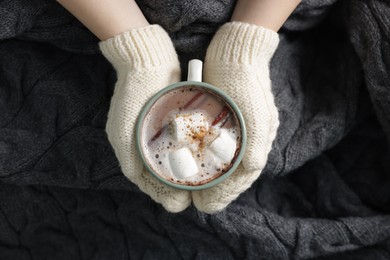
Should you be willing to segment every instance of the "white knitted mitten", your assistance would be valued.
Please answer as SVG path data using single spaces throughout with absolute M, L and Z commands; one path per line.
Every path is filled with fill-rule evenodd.
M 122 170 L 126 177 L 154 200 L 164 206 L 168 211 L 177 212 L 184 210 L 191 202 L 191 193 L 171 188 L 160 182 L 144 169 L 141 159 L 137 152 L 135 138 L 135 126 L 137 118 L 142 108 L 153 95 L 162 88 L 180 79 L 180 65 L 173 45 L 167 33 L 158 25 L 151 25 L 146 27 L 136 28 L 99 43 L 103 55 L 112 63 L 117 72 L 117 81 L 111 103 L 106 126 L 106 131 L 110 142 L 114 149 Z
M 259 176 L 264 167 L 279 125 L 278 114 L 271 88 L 271 83 L 269 73 L 269 63 L 277 47 L 279 40 L 277 33 L 265 28 L 244 23 L 232 22 L 224 25 L 218 30 L 208 48 L 205 61 L 204 76 L 205 81 L 222 89 L 236 102 L 244 117 L 247 128 L 247 148 L 242 162 L 237 169 L 228 179 L 209 189 L 193 192 L 192 195 L 195 206 L 201 211 L 212 213 L 222 210 L 241 193 L 248 189 Z

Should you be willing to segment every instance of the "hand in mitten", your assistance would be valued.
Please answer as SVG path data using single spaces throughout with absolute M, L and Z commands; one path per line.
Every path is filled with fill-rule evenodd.
M 155 201 L 162 204 L 168 211 L 177 212 L 184 210 L 191 202 L 191 194 L 187 191 L 178 190 L 167 186 L 160 182 L 144 169 L 141 159 L 137 152 L 135 138 L 135 126 L 137 118 L 142 108 L 151 97 L 162 88 L 180 79 L 180 67 L 174 47 L 167 33 L 158 24 L 145 27 L 132 29 L 100 43 L 100 48 L 104 55 L 112 64 L 116 70 L 118 79 L 116 84 L 109 111 L 106 129 L 109 141 L 114 149 L 124 175 Z
M 243 114 L 247 130 L 247 147 L 242 162 L 237 169 L 228 179 L 209 189 L 193 192 L 192 196 L 195 206 L 201 211 L 212 213 L 222 210 L 232 201 L 251 186 L 254 181 L 258 178 L 264 167 L 279 125 L 278 114 L 271 88 L 271 83 L 269 73 L 269 63 L 277 47 L 279 40 L 277 33 L 266 28 L 239 22 L 232 22 L 224 25 L 218 30 L 208 48 L 205 61 L 204 74 L 205 81 L 220 88 L 233 98 Z

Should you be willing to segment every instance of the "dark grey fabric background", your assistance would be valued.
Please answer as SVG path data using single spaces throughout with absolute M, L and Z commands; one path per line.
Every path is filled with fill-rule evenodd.
M 96 38 L 58 4 L 49 0 L 1 0 L 0 8 L 0 259 L 266 259 L 390 259 L 390 164 L 389 149 L 390 127 L 390 5 L 388 1 L 372 0 L 339 1 L 331 0 L 307 0 L 302 2 L 280 32 L 281 42 L 271 64 L 273 89 L 280 114 L 281 124 L 266 167 L 260 179 L 224 211 L 215 215 L 202 214 L 192 207 L 179 214 L 170 214 L 141 192 L 121 174 L 117 161 L 104 132 L 105 121 L 116 77 L 115 71 L 98 51 Z M 234 1 L 181 1 L 177 0 L 159 1 L 146 0 L 138 2 L 150 22 L 160 24 L 170 33 L 180 57 L 185 75 L 186 63 L 190 58 L 203 58 L 210 39 L 220 25 L 228 21 L 234 6 Z

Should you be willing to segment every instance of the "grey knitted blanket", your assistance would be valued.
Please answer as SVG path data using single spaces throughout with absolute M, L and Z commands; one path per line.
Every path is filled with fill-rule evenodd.
M 192 207 L 179 214 L 170 214 L 140 191 L 121 174 L 116 158 L 104 132 L 105 122 L 116 77 L 115 71 L 99 52 L 96 38 L 63 8 L 51 0 L 1 0 L 0 8 L 0 259 L 281 259 L 390 259 L 390 2 L 382 0 L 307 0 L 302 2 L 280 32 L 281 41 L 271 65 L 273 89 L 280 114 L 281 124 L 266 167 L 259 180 L 224 211 L 215 215 L 202 214 Z M 235 1 L 225 0 L 160 1 L 146 0 L 139 3 L 149 21 L 163 26 L 170 34 L 181 59 L 184 76 L 187 61 L 192 58 L 203 58 L 208 44 L 218 27 L 229 20 Z

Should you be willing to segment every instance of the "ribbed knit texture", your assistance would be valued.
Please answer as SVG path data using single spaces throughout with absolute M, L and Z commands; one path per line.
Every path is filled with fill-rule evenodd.
M 143 106 L 158 90 L 180 79 L 180 65 L 174 47 L 167 33 L 158 24 L 145 27 L 133 29 L 102 42 L 99 45 L 104 55 L 113 65 L 117 72 L 118 79 L 111 102 L 106 128 L 108 138 L 120 163 L 121 168 L 126 177 L 157 202 L 162 204 L 168 211 L 175 212 L 182 211 L 191 203 L 190 192 L 173 189 L 160 182 L 145 170 L 136 148 L 135 135 L 135 126 L 137 118 Z
M 125 67 L 130 71 L 137 70 L 137 73 L 147 70 L 157 66 L 164 67 L 174 66 L 178 65 L 178 60 L 176 52 L 170 38 L 160 25 L 151 25 L 146 27 L 136 28 L 102 42 L 99 45 L 104 55 L 116 68 Z
M 268 29 L 250 24 L 235 22 L 224 24 L 217 32 L 207 51 L 204 72 L 205 81 L 220 88 L 233 98 L 243 114 L 247 129 L 247 148 L 241 165 L 228 179 L 214 187 L 209 189 L 193 193 L 194 203 L 199 210 L 210 213 L 220 211 L 247 189 L 259 176 L 264 167 L 279 125 L 278 114 L 274 101 L 269 74 L 269 64 L 279 42 L 278 34 Z

